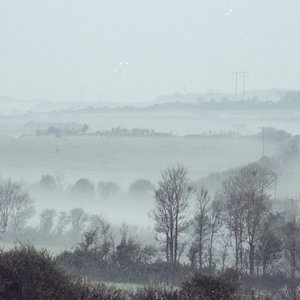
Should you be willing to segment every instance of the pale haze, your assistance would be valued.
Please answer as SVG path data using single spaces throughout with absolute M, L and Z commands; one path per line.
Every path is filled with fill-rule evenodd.
M 234 71 L 247 71 L 247 90 L 258 90 L 274 88 L 289 89 L 299 89 L 300 65 L 299 55 L 300 51 L 300 2 L 296 0 L 231 1 L 221 0 L 167 0 L 161 1 L 127 0 L 86 1 L 80 0 L 53 0 L 49 1 L 31 0 L 26 1 L 0 0 L 0 96 L 24 99 L 63 101 L 90 101 L 127 103 L 131 102 L 140 103 L 151 102 L 160 95 L 182 92 L 205 92 L 210 89 L 217 89 L 228 92 L 234 91 Z

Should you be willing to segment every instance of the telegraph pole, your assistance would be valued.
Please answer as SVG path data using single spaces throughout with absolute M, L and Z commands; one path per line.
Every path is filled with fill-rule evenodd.
M 243 100 L 245 100 L 245 89 L 246 75 L 247 72 L 244 71 L 240 73 L 243 73 Z
M 265 155 L 265 129 L 263 126 L 263 158 Z
M 234 72 L 235 76 L 235 101 L 237 101 L 237 97 L 238 83 L 238 76 L 239 72 Z
M 235 75 L 235 101 L 239 100 L 237 99 L 238 95 L 238 76 L 241 74 L 243 74 L 243 85 L 242 96 L 244 101 L 245 99 L 245 91 L 246 81 L 246 77 L 247 71 L 237 71 L 233 72 Z

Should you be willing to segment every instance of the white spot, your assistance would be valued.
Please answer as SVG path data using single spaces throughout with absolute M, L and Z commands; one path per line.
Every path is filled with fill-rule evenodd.
M 232 9 L 231 7 L 227 12 L 226 14 L 226 18 L 227 17 L 231 15 L 233 10 Z
M 116 68 L 113 69 L 114 72 L 118 72 L 118 69 Z
M 118 64 L 120 66 L 127 65 L 130 64 L 126 61 L 120 61 Z

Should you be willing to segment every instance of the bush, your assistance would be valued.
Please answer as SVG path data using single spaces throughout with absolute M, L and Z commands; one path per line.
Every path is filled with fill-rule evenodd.
M 79 295 L 83 292 L 81 286 L 75 282 L 71 276 L 65 272 L 45 250 L 38 251 L 31 246 L 21 246 L 7 252 L 0 252 L 0 299 L 79 299 Z
M 171 287 L 162 285 L 158 285 L 160 286 L 147 286 L 143 288 L 137 290 L 135 294 L 132 295 L 132 299 L 137 300 L 155 300 L 159 299 L 166 300 L 183 300 L 185 299 L 179 290 L 176 290 Z
M 193 276 L 189 281 L 183 283 L 181 290 L 185 298 L 183 299 L 211 299 L 220 300 L 231 299 L 237 290 L 239 285 L 235 275 L 233 271 L 229 270 L 223 274 L 218 277 L 215 277 L 211 275 L 208 275 L 197 272 Z

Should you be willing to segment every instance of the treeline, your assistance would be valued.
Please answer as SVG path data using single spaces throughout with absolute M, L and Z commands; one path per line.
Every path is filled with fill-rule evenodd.
M 152 136 L 161 137 L 168 137 L 173 135 L 170 133 L 157 132 L 152 129 L 140 128 L 136 128 L 130 129 L 118 127 L 114 127 L 110 130 L 100 130 L 93 132 L 88 132 L 89 128 L 88 124 L 84 124 L 79 128 L 69 128 L 65 126 L 58 127 L 52 126 L 49 127 L 45 130 L 40 129 L 36 130 L 35 134 L 37 137 L 44 136 L 54 136 L 58 137 L 75 136 L 81 136 L 85 135 L 94 136 L 125 136 L 146 137 L 154 137 Z
M 267 110 L 280 109 L 278 110 L 296 109 L 300 109 L 300 91 L 290 91 L 281 96 L 279 101 L 270 101 L 268 98 L 262 101 L 255 97 L 244 100 L 233 101 L 226 97 L 219 99 L 212 97 L 207 100 L 200 97 L 194 102 L 182 102 L 180 101 L 164 103 L 158 103 L 151 105 L 142 107 L 130 106 L 108 107 L 95 107 L 91 106 L 77 110 L 62 110 L 59 112 L 68 113 L 81 113 L 86 114 L 93 113 L 136 113 L 159 112 L 199 112 L 207 110 L 220 110 L 218 111 L 227 110 Z
M 36 135 L 37 137 L 42 136 L 54 136 L 58 137 L 69 136 L 78 136 L 85 135 L 87 132 L 89 128 L 89 127 L 86 123 L 79 128 L 70 128 L 66 126 L 60 127 L 51 126 L 49 127 L 45 130 L 40 129 L 36 130 Z
M 126 195 L 132 197 L 153 197 L 154 186 L 152 182 L 146 179 L 141 178 L 134 181 L 129 185 L 127 191 L 122 190 L 120 185 L 116 182 L 112 181 L 100 181 L 94 182 L 87 178 L 79 178 L 74 184 L 70 184 L 66 186 L 63 181 L 63 177 L 57 173 L 55 176 L 48 174 L 44 174 L 41 178 L 39 182 L 30 186 L 30 190 L 45 192 L 49 194 L 55 193 L 76 199 L 83 200 L 87 199 L 89 201 L 94 198 L 100 201 L 105 200 L 109 200 L 118 197 L 123 197 Z

